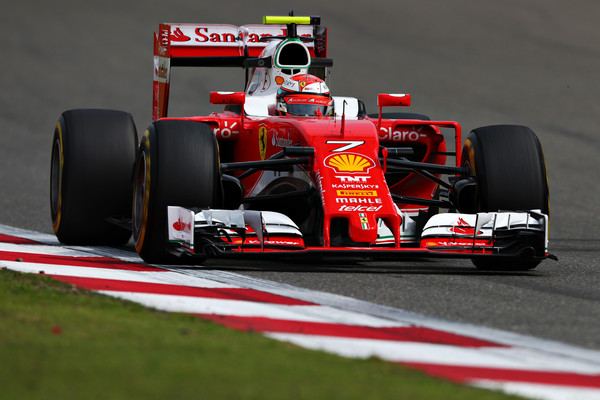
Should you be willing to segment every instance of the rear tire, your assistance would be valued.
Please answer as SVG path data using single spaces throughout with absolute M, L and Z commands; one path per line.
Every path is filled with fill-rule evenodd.
M 215 135 L 209 127 L 201 122 L 178 120 L 155 121 L 145 133 L 140 142 L 135 171 L 133 197 L 133 235 L 137 253 L 148 263 L 160 263 L 179 264 L 189 262 L 189 259 L 175 256 L 167 250 L 168 245 L 167 206 L 180 206 L 190 208 L 211 208 L 221 206 L 223 195 L 220 173 L 218 147 Z
M 546 168 L 541 144 L 533 131 L 527 127 L 512 125 L 499 125 L 479 128 L 472 131 L 466 139 L 462 152 L 462 164 L 469 169 L 477 181 L 477 203 L 477 212 L 518 211 L 541 210 L 542 213 L 549 215 L 549 193 Z M 477 268 L 487 270 L 526 270 L 534 268 L 540 263 L 540 259 L 519 257 L 491 258 L 472 259 Z
M 118 220 L 128 220 L 131 215 L 131 184 L 137 144 L 137 132 L 131 115 L 122 111 L 89 109 L 75 109 L 63 113 L 59 119 L 55 129 L 52 147 L 50 186 L 50 199 L 51 217 L 55 234 L 62 243 L 73 245 L 121 245 L 127 243 L 132 231 L 107 220 L 111 218 Z

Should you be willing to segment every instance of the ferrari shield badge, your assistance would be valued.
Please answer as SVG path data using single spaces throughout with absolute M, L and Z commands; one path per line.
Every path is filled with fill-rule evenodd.
M 266 155 L 267 141 L 267 130 L 266 126 L 262 125 L 261 125 L 258 130 L 259 147 L 259 151 L 261 159 L 262 160 L 264 160 Z

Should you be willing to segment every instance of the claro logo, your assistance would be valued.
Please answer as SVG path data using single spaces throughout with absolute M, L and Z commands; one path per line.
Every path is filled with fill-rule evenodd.
M 337 173 L 347 172 L 362 173 L 368 172 L 375 164 L 370 158 L 362 155 L 351 153 L 341 153 L 339 154 L 334 154 L 329 156 L 324 160 L 324 164 L 328 167 L 333 169 Z
M 397 130 L 393 131 L 391 126 L 387 128 L 381 126 L 380 130 L 379 135 L 380 140 L 389 141 L 393 141 L 404 142 L 408 141 L 412 142 L 416 142 L 423 138 L 427 138 L 427 133 L 420 133 L 414 130 Z

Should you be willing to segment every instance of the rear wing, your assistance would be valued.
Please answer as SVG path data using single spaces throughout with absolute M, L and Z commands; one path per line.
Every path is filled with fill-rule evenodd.
M 154 35 L 154 68 L 153 91 L 153 121 L 167 116 L 171 67 L 181 66 L 204 67 L 249 67 L 269 43 L 267 37 L 284 38 L 288 33 L 288 24 L 251 25 L 238 26 L 221 24 L 203 24 L 165 23 L 159 25 L 159 30 Z M 300 25 L 296 27 L 298 37 L 313 39 L 305 43 L 312 57 L 323 58 L 327 57 L 327 29 L 318 25 L 318 17 L 310 17 L 310 25 Z

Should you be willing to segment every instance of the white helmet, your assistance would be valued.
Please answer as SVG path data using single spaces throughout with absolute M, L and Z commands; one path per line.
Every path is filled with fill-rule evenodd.
M 299 74 L 293 76 L 285 81 L 278 90 L 277 95 L 277 110 L 279 115 L 314 116 L 330 116 L 334 115 L 333 100 L 329 89 L 323 80 L 315 76 L 307 74 Z

